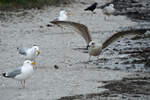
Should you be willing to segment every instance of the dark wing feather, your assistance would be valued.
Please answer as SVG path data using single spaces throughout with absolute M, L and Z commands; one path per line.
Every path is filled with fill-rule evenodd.
M 104 49 L 112 43 L 117 40 L 123 36 L 134 34 L 136 34 L 140 35 L 145 33 L 148 29 L 137 29 L 129 28 L 129 29 L 121 31 L 118 32 L 112 35 L 112 36 L 105 40 L 105 42 L 103 42 L 103 46 L 102 49 Z
M 21 74 L 21 67 L 18 68 L 8 73 L 5 77 L 11 78 L 15 78 L 17 75 Z
M 25 48 L 17 48 L 17 49 L 19 53 L 19 54 L 23 55 L 27 55 L 27 50 L 29 49 Z
M 50 22 L 58 26 L 63 26 L 70 27 L 84 38 L 87 44 L 87 46 L 90 42 L 91 40 L 92 42 L 91 36 L 88 30 L 87 26 L 84 25 L 79 23 L 68 21 L 52 21 Z
M 91 10 L 92 12 L 95 8 L 96 10 L 97 3 L 95 3 L 91 5 L 85 9 L 84 8 L 85 12 L 87 10 Z

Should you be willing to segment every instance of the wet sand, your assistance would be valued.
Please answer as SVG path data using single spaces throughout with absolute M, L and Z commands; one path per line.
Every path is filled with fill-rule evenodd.
M 107 62 L 99 60 L 97 62 L 96 57 L 91 58 L 95 61 L 87 62 L 88 58 L 88 54 L 83 52 L 79 50 L 73 50 L 76 48 L 85 47 L 86 43 L 80 36 L 75 34 L 71 29 L 61 29 L 55 26 L 53 27 L 49 27 L 45 26 L 52 20 L 55 19 L 61 8 L 66 9 L 71 11 L 71 15 L 68 20 L 82 23 L 88 26 L 89 29 L 94 40 L 98 42 L 102 42 L 121 27 L 132 26 L 138 23 L 130 21 L 127 17 L 121 16 L 111 16 L 108 21 L 104 21 L 104 16 L 100 9 L 96 9 L 96 14 L 92 14 L 91 12 L 85 12 L 82 10 L 92 2 L 89 0 L 83 2 L 87 4 L 74 3 L 68 7 L 46 7 L 42 9 L 38 10 L 37 9 L 25 10 L 17 12 L 7 12 L 6 16 L 0 19 L 0 52 L 1 56 L 0 63 L 0 73 L 11 70 L 23 64 L 24 58 L 20 56 L 17 52 L 17 47 L 30 47 L 35 44 L 39 46 L 41 53 L 37 60 L 37 65 L 38 69 L 34 73 L 32 77 L 28 80 L 25 89 L 20 89 L 21 86 L 14 80 L 0 77 L 0 95 L 1 99 L 6 100 L 22 100 L 26 99 L 31 100 L 53 100 L 58 99 L 65 96 L 71 96 L 83 94 L 99 93 L 103 92 L 108 89 L 103 88 L 104 84 L 103 81 L 109 81 L 120 80 L 125 77 L 133 76 L 136 74 L 141 74 L 143 70 L 131 71 L 126 70 L 122 70 L 122 65 L 118 65 L 114 64 L 114 58 L 116 63 L 117 62 L 121 61 L 115 58 L 119 57 L 118 51 L 112 50 L 119 43 L 122 47 L 128 44 L 123 40 L 129 40 L 135 36 L 132 36 L 126 39 L 126 38 L 119 40 L 122 42 L 113 43 L 108 49 L 104 51 L 100 57 L 109 57 L 112 52 L 112 59 Z M 134 41 L 130 41 L 131 47 L 134 46 Z M 55 69 L 53 65 L 57 65 L 60 69 Z M 102 4 L 105 2 L 97 0 Z M 117 69 L 116 66 L 120 66 Z

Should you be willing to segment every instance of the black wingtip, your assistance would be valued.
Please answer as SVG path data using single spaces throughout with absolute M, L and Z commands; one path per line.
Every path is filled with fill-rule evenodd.
M 2 76 L 5 77 L 6 77 L 6 73 L 2 73 Z

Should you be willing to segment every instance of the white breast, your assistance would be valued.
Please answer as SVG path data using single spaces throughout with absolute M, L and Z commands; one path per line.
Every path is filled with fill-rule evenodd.
M 27 66 L 21 68 L 21 74 L 18 75 L 14 78 L 17 80 L 25 80 L 29 78 L 29 76 L 30 78 L 33 73 L 33 67 L 31 65 L 27 65 Z

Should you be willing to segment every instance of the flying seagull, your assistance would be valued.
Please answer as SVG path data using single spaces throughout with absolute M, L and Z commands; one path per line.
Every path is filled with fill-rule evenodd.
M 23 66 L 19 67 L 16 69 L 12 71 L 7 73 L 8 72 L 2 73 L 2 75 L 3 77 L 10 78 L 20 81 L 23 88 L 25 88 L 25 80 L 29 78 L 30 78 L 33 73 L 33 66 L 31 66 L 35 64 L 36 63 L 29 60 L 27 60 L 25 61 L 24 62 Z
M 102 9 L 103 13 L 105 16 L 105 20 L 107 20 L 107 15 L 109 17 L 111 15 L 115 12 L 114 4 L 109 4 L 109 6 L 107 6 Z
M 31 48 L 20 48 L 18 47 L 17 49 L 18 53 L 26 57 L 24 58 L 27 60 L 35 61 L 35 59 L 40 53 L 39 47 L 35 45 Z
M 88 11 L 94 12 L 94 11 L 96 8 L 98 3 L 96 2 L 94 3 L 85 9 L 83 10 Z
M 89 55 L 89 61 L 92 55 L 93 56 L 99 56 L 102 50 L 109 46 L 109 45 L 123 36 L 133 34 L 143 34 L 148 30 L 146 29 L 138 29 L 128 28 L 127 30 L 123 30 L 115 33 L 107 39 L 102 43 L 96 43 L 93 41 L 91 36 L 88 30 L 87 26 L 84 25 L 79 23 L 68 21 L 52 21 L 51 23 L 58 25 L 70 27 L 83 37 L 86 42 L 88 49 L 89 53 L 88 51 Z
M 69 15 L 71 14 L 65 10 L 61 10 L 59 14 L 59 17 L 53 20 L 62 21 L 66 21 L 67 20 Z M 50 27 L 54 25 L 48 24 L 47 23 L 47 27 Z

